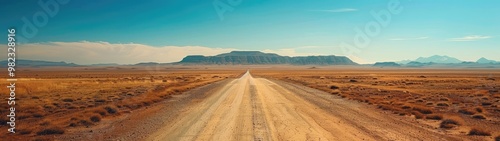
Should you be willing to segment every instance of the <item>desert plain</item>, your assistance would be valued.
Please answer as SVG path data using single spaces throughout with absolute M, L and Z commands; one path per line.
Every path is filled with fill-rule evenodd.
M 8 134 L 7 116 L 1 116 L 0 138 L 8 140 L 500 140 L 500 70 L 484 68 L 392 68 L 337 66 L 255 66 L 251 65 L 229 66 L 220 65 L 206 66 L 192 66 L 166 65 L 153 67 L 141 66 L 74 67 L 23 68 L 18 71 L 16 91 L 16 134 Z M 0 105 L 0 115 L 9 114 L 7 103 Z M 2 87 L 1 97 L 8 97 L 8 88 Z M 8 82 L 4 81 L 0 85 L 8 86 Z

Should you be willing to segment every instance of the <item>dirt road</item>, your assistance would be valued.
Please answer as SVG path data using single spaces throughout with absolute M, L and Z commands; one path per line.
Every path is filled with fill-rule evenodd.
M 457 140 L 455 138 L 440 134 L 414 123 L 396 118 L 392 115 L 388 115 L 378 112 L 373 109 L 356 102 L 348 101 L 329 94 L 305 87 L 278 81 L 272 81 L 262 78 L 253 78 L 251 74 L 248 72 L 240 78 L 232 81 L 223 86 L 206 98 L 186 107 L 175 117 L 170 118 L 156 133 L 151 134 L 146 140 Z

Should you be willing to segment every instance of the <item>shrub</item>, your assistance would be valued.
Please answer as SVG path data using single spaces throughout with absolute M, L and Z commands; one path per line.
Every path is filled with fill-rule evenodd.
M 452 117 L 448 117 L 443 120 L 440 124 L 440 128 L 444 128 L 449 129 L 454 127 L 455 126 L 463 125 L 464 122 L 462 118 L 457 116 L 450 116 Z
M 390 106 L 386 105 L 380 105 L 377 107 L 383 110 L 393 110 L 395 109 Z
M 482 106 L 489 106 L 493 104 L 489 102 L 482 102 Z
M 34 112 L 33 117 L 38 118 L 44 117 L 43 116 L 43 115 L 39 113 L 35 113 Z
M 437 106 L 448 107 L 450 105 L 447 103 L 439 102 L 441 103 L 437 103 Z
M 476 112 L 466 109 L 462 109 L 457 112 L 468 115 L 472 115 L 476 113 Z
M 403 109 L 410 109 L 411 107 L 407 105 L 403 105 L 402 108 Z
M 432 115 L 428 115 L 427 114 L 426 119 L 435 120 L 439 120 L 443 119 L 443 116 L 442 115 L 434 114 L 430 114 Z
M 483 107 L 476 107 L 475 110 L 480 113 L 483 113 L 481 112 L 485 111 Z
M 94 115 L 90 117 L 90 120 L 93 122 L 97 122 L 101 121 L 101 116 L 99 115 Z
M 78 123 L 82 124 L 80 125 L 88 126 L 92 125 L 92 123 L 86 120 L 80 120 Z
M 414 105 L 413 110 L 415 110 L 423 114 L 432 114 L 433 113 L 431 108 L 426 107 L 422 106 L 415 106 Z
M 104 99 L 96 99 L 95 102 L 102 103 L 106 102 L 106 100 Z
M 485 119 L 487 118 L 483 115 L 477 114 L 479 115 L 473 115 L 472 118 L 479 119 Z
M 337 90 L 335 89 L 340 89 L 338 88 L 340 87 L 334 85 L 330 86 L 330 89 Z
M 473 128 L 469 131 L 468 135 L 484 136 L 491 136 L 491 132 L 490 134 L 488 130 L 487 132 L 486 130 L 474 127 L 475 128 Z
M 102 109 L 98 109 L 94 110 L 94 113 L 97 113 L 101 115 L 101 116 L 105 116 L 107 112 L 106 110 Z
M 61 101 L 66 102 L 72 102 L 75 101 L 71 98 L 65 98 Z
M 30 128 L 26 129 L 20 129 L 16 131 L 18 132 L 22 135 L 32 134 L 30 133 L 32 133 L 32 129 L 28 129 Z
M 415 117 L 417 119 L 422 119 L 426 116 L 425 115 L 419 112 L 412 112 L 412 113 Z
M 116 107 L 111 106 L 107 106 L 103 108 L 110 114 L 114 114 L 117 113 L 118 109 L 117 111 Z
M 64 130 L 62 128 L 53 126 L 54 127 L 49 127 L 45 129 L 41 130 L 38 133 L 37 131 L 37 135 L 44 135 L 59 134 L 64 134 Z

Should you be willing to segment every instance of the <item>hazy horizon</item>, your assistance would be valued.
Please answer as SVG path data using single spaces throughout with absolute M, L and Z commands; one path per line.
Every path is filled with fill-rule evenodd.
M 346 56 L 358 63 L 364 64 L 369 63 L 408 60 L 435 55 L 445 55 L 465 61 L 475 61 L 482 57 L 499 61 L 500 40 L 496 40 L 500 33 L 500 18 L 493 13 L 500 13 L 500 9 L 494 7 L 500 3 L 492 0 L 482 1 L 454 1 L 450 0 L 438 1 L 423 0 L 419 1 L 398 0 L 376 1 L 304 1 L 289 2 L 285 1 L 235 1 L 231 3 L 220 0 L 210 1 L 176 0 L 167 2 L 151 1 L 142 1 L 138 3 L 130 1 L 108 2 L 71 1 L 58 5 L 57 9 L 47 12 L 44 6 L 33 2 L 5 2 L 0 7 L 8 12 L 2 12 L 3 17 L 10 18 L 0 24 L 5 29 L 15 25 L 20 39 L 18 58 L 24 59 L 73 62 L 79 64 L 91 64 L 108 63 L 131 64 L 142 62 L 159 62 L 164 63 L 180 61 L 185 55 L 214 55 L 235 50 L 252 50 L 289 56 L 328 55 Z M 41 12 L 46 13 L 47 19 L 39 18 L 34 21 L 34 16 Z M 5 47 L 6 40 L 1 40 L 1 47 Z

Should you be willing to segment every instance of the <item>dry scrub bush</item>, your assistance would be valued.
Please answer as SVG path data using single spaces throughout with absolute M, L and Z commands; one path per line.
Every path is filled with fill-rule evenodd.
M 491 136 L 491 133 L 488 131 L 480 128 L 474 127 L 469 131 L 468 135 L 484 136 Z
M 73 102 L 75 100 L 71 98 L 63 98 L 62 101 L 65 102 Z
M 417 111 L 423 114 L 431 114 L 433 113 L 431 108 L 423 106 L 418 105 L 414 105 L 416 106 L 413 106 L 413 110 Z
M 425 115 L 419 112 L 414 112 L 416 111 L 410 113 L 414 115 L 416 119 L 422 119 L 426 116 Z
M 392 106 L 388 105 L 380 105 L 377 107 L 383 110 L 395 110 Z
M 400 108 L 405 109 L 410 109 L 412 107 L 408 105 L 404 105 Z
M 340 88 L 340 87 L 333 85 L 329 87 L 331 88 L 329 89 L 335 90 Z
M 104 109 L 105 109 L 107 113 L 112 114 L 114 114 L 118 113 L 118 110 L 116 106 L 114 106 L 108 105 L 110 106 L 105 106 Z
M 476 107 L 475 109 L 478 113 L 482 113 L 486 110 L 482 107 Z
M 92 112 L 100 114 L 101 116 L 105 116 L 107 113 L 108 112 L 104 109 L 96 109 Z
M 476 112 L 472 110 L 468 109 L 462 109 L 457 112 L 467 115 L 474 115 Z
M 444 128 L 449 129 L 454 127 L 457 126 L 463 125 L 464 121 L 461 117 L 457 116 L 447 116 L 440 124 L 440 128 Z
M 473 115 L 472 118 L 477 119 L 486 119 L 486 117 L 485 116 L 481 114 L 476 114 L 478 115 Z
M 48 127 L 37 132 L 37 135 L 44 135 L 59 134 L 64 134 L 64 129 L 60 127 L 55 126 L 52 126 Z
M 95 114 L 93 115 L 89 118 L 92 122 L 97 122 L 101 121 L 101 116 L 97 114 Z
M 443 116 L 439 114 L 429 114 L 431 115 L 427 115 L 426 118 L 426 119 L 435 120 L 439 120 L 443 119 Z
M 449 104 L 444 102 L 441 102 L 437 103 L 437 106 L 446 107 L 450 106 L 449 105 Z

